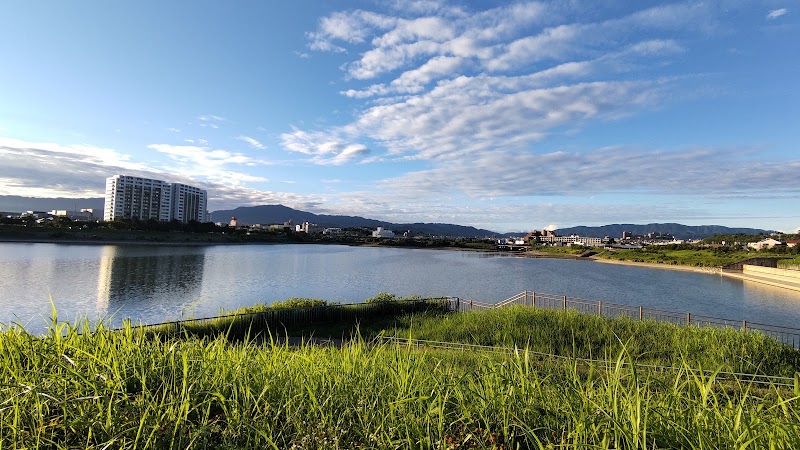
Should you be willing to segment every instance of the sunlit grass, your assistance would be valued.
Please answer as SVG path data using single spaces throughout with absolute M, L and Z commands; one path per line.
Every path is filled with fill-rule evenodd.
M 491 344 L 516 344 L 519 349 L 549 338 L 576 355 L 596 344 L 592 355 L 608 357 L 609 363 L 584 363 L 574 359 L 536 357 L 526 350 L 507 353 L 435 350 L 403 345 L 375 344 L 356 337 L 341 348 L 307 346 L 293 347 L 226 337 L 154 336 L 152 330 L 128 326 L 116 331 L 102 326 L 77 328 L 54 320 L 46 336 L 35 336 L 17 328 L 0 333 L 0 448 L 276 448 L 280 449 L 421 448 L 461 449 L 472 448 L 800 448 L 800 373 L 792 387 L 719 379 L 714 373 L 725 367 L 702 353 L 681 349 L 672 361 L 677 371 L 641 371 L 634 364 L 650 344 L 657 352 L 667 333 L 641 343 L 642 333 L 628 338 L 614 325 L 581 321 L 577 314 L 555 312 L 549 319 L 526 313 L 532 309 L 514 308 L 505 311 L 408 318 L 399 323 L 411 326 L 397 329 L 408 335 L 448 338 Z M 700 336 L 716 330 L 674 327 L 672 340 L 686 339 L 710 353 L 719 348 L 744 346 L 740 357 L 761 358 L 757 351 L 776 351 L 751 334 Z M 576 339 L 574 328 L 602 336 L 592 343 Z M 616 346 L 605 344 L 609 327 L 614 330 Z M 658 334 L 653 322 L 640 325 Z M 527 328 L 541 328 L 531 336 Z
M 583 358 L 607 359 L 615 356 L 624 348 L 628 357 L 639 363 L 673 366 L 689 361 L 693 365 L 701 365 L 726 371 L 791 376 L 800 369 L 800 352 L 758 332 L 742 332 L 737 329 L 684 326 L 650 320 L 641 321 L 624 317 L 612 319 L 570 311 L 547 310 L 521 306 L 513 306 L 505 308 L 443 315 L 433 314 L 405 317 L 383 334 L 429 340 L 457 342 L 490 346 L 525 347 L 537 352 Z

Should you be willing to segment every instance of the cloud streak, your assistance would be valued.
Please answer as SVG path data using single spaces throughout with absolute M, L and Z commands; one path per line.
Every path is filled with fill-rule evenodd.
M 242 185 L 247 182 L 260 181 L 264 178 L 224 169 L 225 165 L 236 165 L 249 162 L 260 163 L 240 154 L 194 146 L 169 146 L 155 143 L 152 149 L 169 155 L 189 169 L 156 167 L 130 161 L 130 157 L 113 149 L 84 145 L 64 145 L 53 143 L 38 143 L 0 137 L 0 195 L 13 195 L 43 198 L 52 197 L 81 198 L 104 197 L 105 179 L 115 174 L 125 174 L 193 185 L 208 190 L 210 210 L 262 204 L 282 204 L 298 208 L 312 209 L 317 207 L 324 201 L 318 196 L 254 189 Z
M 771 20 L 776 19 L 788 13 L 788 9 L 784 8 L 780 8 L 782 9 L 778 9 L 770 11 L 766 17 L 766 19 Z
M 342 165 L 361 158 L 369 153 L 369 148 L 363 144 L 348 142 L 336 134 L 326 133 L 310 133 L 296 129 L 292 132 L 281 134 L 282 145 L 287 149 L 293 152 L 308 155 L 310 162 L 320 165 Z
M 310 50 L 342 52 L 353 56 L 342 67 L 350 84 L 371 81 L 365 86 L 341 90 L 341 95 L 365 102 L 356 112 L 352 123 L 315 131 L 295 129 L 281 137 L 284 149 L 311 155 L 317 164 L 342 164 L 363 161 L 332 149 L 344 148 L 342 141 L 371 141 L 379 144 L 367 161 L 378 161 L 387 156 L 439 162 L 500 150 L 524 150 L 537 154 L 536 144 L 555 134 L 577 129 L 591 122 L 614 120 L 655 108 L 672 98 L 681 85 L 681 77 L 653 77 L 646 73 L 650 66 L 668 63 L 687 51 L 676 37 L 691 27 L 712 27 L 715 22 L 707 6 L 691 4 L 678 4 L 642 9 L 618 18 L 596 21 L 581 21 L 579 8 L 563 3 L 522 2 L 475 12 L 439 3 L 411 6 L 394 16 L 360 10 L 336 12 L 322 19 L 317 30 L 308 34 Z M 362 156 L 367 147 L 352 148 L 353 155 Z M 377 149 L 386 150 L 386 155 L 377 154 Z M 334 153 L 340 158 L 322 157 Z
M 437 193 L 465 194 L 471 198 L 545 196 L 580 196 L 603 193 L 618 193 L 693 196 L 728 196 L 746 193 L 764 198 L 771 198 L 789 193 L 800 194 L 800 160 L 781 162 L 767 162 L 753 158 L 749 154 L 725 149 L 701 149 L 678 151 L 645 151 L 638 149 L 599 149 L 592 152 L 580 153 L 559 151 L 538 155 L 510 152 L 496 152 L 450 162 L 446 167 L 408 173 L 401 176 L 385 180 L 380 186 L 386 190 L 395 190 L 410 199 Z
M 259 149 L 264 149 L 267 147 L 266 146 L 257 140 L 251 137 L 241 135 L 236 138 L 236 139 L 248 143 L 252 148 Z

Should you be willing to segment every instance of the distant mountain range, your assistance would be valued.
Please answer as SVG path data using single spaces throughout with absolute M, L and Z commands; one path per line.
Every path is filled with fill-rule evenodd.
M 41 211 L 64 210 L 78 210 L 86 208 L 92 208 L 98 211 L 102 211 L 104 207 L 104 198 L 38 198 L 15 196 L 0 195 L 0 211 L 20 213 L 27 211 Z
M 601 238 L 607 236 L 617 239 L 621 237 L 623 231 L 630 232 L 634 235 L 645 235 L 649 233 L 656 233 L 669 234 L 678 239 L 702 239 L 716 235 L 729 234 L 767 234 L 773 232 L 769 230 L 746 228 L 733 228 L 715 225 L 690 226 L 674 223 L 652 223 L 647 225 L 635 224 L 616 224 L 593 227 L 580 226 L 555 230 L 558 235 L 576 235 Z
M 500 233 L 488 230 L 458 225 L 435 223 L 419 223 L 399 224 L 360 217 L 331 215 L 318 215 L 279 205 L 264 205 L 251 207 L 241 207 L 231 210 L 219 210 L 211 213 L 212 220 L 226 222 L 235 216 L 239 222 L 251 224 L 258 223 L 282 223 L 291 219 L 296 223 L 309 222 L 328 227 L 364 227 L 375 228 L 379 226 L 398 232 L 409 230 L 416 234 L 424 234 L 459 237 L 480 237 L 502 235 L 523 235 L 528 232 L 514 233 Z M 636 235 L 644 235 L 651 233 L 669 234 L 679 239 L 700 239 L 721 234 L 759 234 L 772 232 L 768 230 L 745 228 L 733 228 L 715 225 L 691 226 L 674 223 L 655 223 L 646 225 L 628 224 L 616 224 L 593 227 L 580 226 L 555 230 L 558 235 L 578 235 L 590 237 L 606 237 L 620 238 L 624 230 Z
M 417 234 L 458 237 L 481 237 L 498 235 L 498 233 L 488 230 L 467 226 L 437 223 L 412 223 L 400 224 L 353 216 L 327 215 L 319 215 L 294 209 L 281 205 L 261 205 L 263 206 L 241 207 L 231 210 L 219 210 L 211 213 L 211 220 L 217 222 L 228 222 L 231 217 L 236 217 L 239 223 L 254 224 L 268 224 L 283 223 L 291 220 L 296 224 L 307 222 L 314 223 L 326 227 L 362 227 L 373 228 L 380 227 L 400 233 L 407 231 Z
M 241 223 L 254 224 L 258 223 L 265 224 L 281 223 L 291 220 L 295 223 L 309 222 L 328 227 L 362 227 L 375 228 L 379 226 L 398 232 L 410 231 L 415 234 L 460 237 L 474 237 L 524 235 L 528 231 L 515 233 L 500 233 L 489 230 L 466 226 L 438 223 L 414 223 L 400 224 L 354 216 L 334 215 L 319 215 L 294 209 L 281 205 L 261 205 L 263 206 L 241 207 L 231 210 L 219 210 L 211 213 L 212 222 L 228 222 L 233 215 Z M 715 225 L 691 226 L 674 223 L 653 223 L 644 225 L 638 224 L 615 224 L 592 227 L 580 226 L 555 230 L 558 235 L 569 235 L 573 234 L 590 237 L 621 237 L 623 231 L 628 231 L 635 235 L 644 235 L 651 232 L 656 233 L 670 234 L 679 239 L 700 239 L 721 234 L 760 234 L 773 232 L 769 230 L 746 228 L 733 228 Z M 85 208 L 94 208 L 101 211 L 104 205 L 104 198 L 35 198 L 16 196 L 0 196 L 0 211 L 9 212 L 22 212 L 30 210 L 47 211 L 58 209 L 71 210 Z

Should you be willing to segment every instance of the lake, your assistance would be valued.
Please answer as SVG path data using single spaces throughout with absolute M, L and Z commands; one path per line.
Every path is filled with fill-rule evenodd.
M 0 243 L 0 323 L 18 323 L 33 333 L 44 330 L 51 313 L 51 298 L 61 320 L 110 318 L 115 325 L 127 317 L 148 324 L 190 317 L 206 317 L 239 307 L 297 297 L 312 297 L 347 303 L 360 302 L 382 291 L 399 295 L 452 296 L 492 303 L 512 296 L 524 290 L 682 312 L 792 327 L 800 325 L 800 293 L 708 274 L 596 263 L 591 261 L 528 258 L 492 253 L 441 250 L 359 247 L 339 245 L 228 245 L 202 246 L 101 245 Z

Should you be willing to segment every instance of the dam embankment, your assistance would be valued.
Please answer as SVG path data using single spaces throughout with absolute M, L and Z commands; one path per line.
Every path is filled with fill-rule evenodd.
M 741 272 L 734 272 L 722 271 L 721 274 L 730 277 L 769 285 L 797 291 L 800 291 L 800 271 L 785 269 L 744 264 Z

